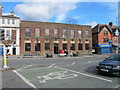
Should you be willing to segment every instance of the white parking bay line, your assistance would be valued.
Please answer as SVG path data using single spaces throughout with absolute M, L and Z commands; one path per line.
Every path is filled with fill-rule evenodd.
M 28 65 L 28 66 L 17 69 L 18 70 L 29 68 L 33 66 L 34 65 Z
M 51 67 L 55 66 L 55 63 L 49 66 L 47 67 Z
M 29 80 L 24 77 L 19 73 L 15 70 L 12 71 L 17 74 L 24 82 L 33 88 L 36 88 Z
M 69 71 L 79 74 L 89 77 L 90 77 L 98 79 L 109 82 L 113 82 L 114 81 L 103 78 L 91 75 L 79 72 L 72 70 L 64 68 L 63 68 L 56 66 L 58 67 L 54 67 L 57 68 Z

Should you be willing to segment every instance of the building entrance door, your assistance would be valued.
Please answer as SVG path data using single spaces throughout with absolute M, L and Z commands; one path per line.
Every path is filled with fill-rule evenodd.
M 54 45 L 54 54 L 58 54 L 58 44 L 56 42 Z
M 13 48 L 13 55 L 16 55 L 16 48 Z

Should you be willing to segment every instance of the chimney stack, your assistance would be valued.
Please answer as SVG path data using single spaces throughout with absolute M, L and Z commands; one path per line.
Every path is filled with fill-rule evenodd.
M 109 24 L 112 28 L 113 24 L 112 21 L 111 23 L 110 21 Z
M 14 16 L 14 11 L 9 12 L 11 13 L 11 16 Z
M 2 4 L 0 2 L 0 16 L 2 16 Z

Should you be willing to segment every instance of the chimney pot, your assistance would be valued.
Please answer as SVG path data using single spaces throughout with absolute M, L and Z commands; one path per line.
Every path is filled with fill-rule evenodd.
M 113 24 L 112 21 L 111 23 L 110 21 L 109 24 L 112 28 Z

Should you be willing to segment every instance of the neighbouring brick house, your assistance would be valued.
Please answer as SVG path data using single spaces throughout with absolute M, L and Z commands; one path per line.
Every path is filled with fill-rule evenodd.
M 20 42 L 21 46 L 20 44 L 21 51 L 20 49 L 21 54 L 27 53 L 40 54 L 44 54 L 48 51 L 50 51 L 54 53 L 55 54 L 57 54 L 59 50 L 63 50 L 67 49 L 68 51 L 72 50 L 73 51 L 79 52 L 85 54 L 90 53 L 92 50 L 92 35 L 91 26 L 79 25 L 70 24 L 56 23 L 43 22 L 31 21 L 21 21 L 21 23 Z
M 120 47 L 120 40 L 119 42 L 120 38 L 120 34 L 118 37 L 117 35 L 120 31 L 120 29 L 119 29 L 115 26 L 111 23 L 113 22 L 110 22 L 109 25 L 101 24 L 96 25 L 92 30 L 92 36 L 93 48 L 95 51 L 95 53 L 100 54 L 113 53 L 117 53 L 119 51 L 120 49 L 119 45 Z M 118 46 L 119 48 L 119 49 L 118 51 Z
M 20 47 L 19 49 L 20 45 L 20 38 L 19 40 L 20 34 L 20 18 L 15 16 L 13 10 L 10 14 L 6 15 L 2 15 L 2 6 L 0 3 L 0 29 L 1 31 L 4 30 L 4 43 L 3 45 L 3 41 L 0 36 L 0 55 L 3 55 L 3 51 L 5 50 L 5 44 L 4 46 L 5 43 L 8 44 L 6 47 L 7 54 L 14 55 L 19 55 L 20 53 Z

